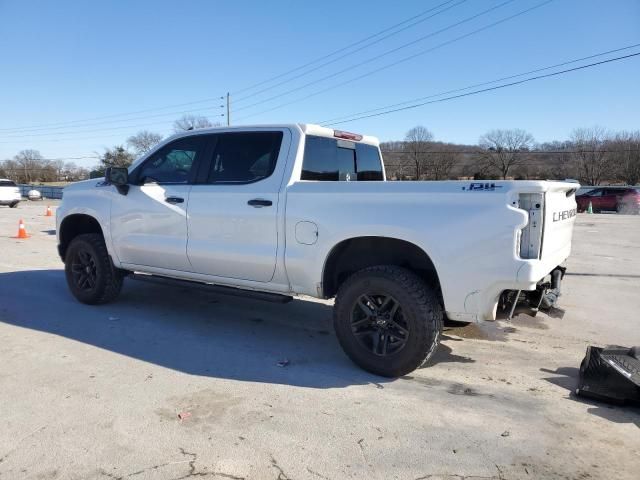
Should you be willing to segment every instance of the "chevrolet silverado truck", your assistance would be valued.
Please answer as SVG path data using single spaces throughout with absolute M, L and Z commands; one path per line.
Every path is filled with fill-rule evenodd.
M 116 299 L 127 275 L 163 283 L 183 283 L 284 302 L 300 294 L 335 301 L 333 321 L 337 338 L 347 355 L 360 367 L 383 376 L 404 376 L 427 361 L 437 348 L 445 319 L 461 322 L 495 320 L 499 308 L 512 313 L 516 305 L 533 310 L 556 303 L 564 270 L 561 265 L 569 255 L 576 210 L 575 192 L 578 184 L 550 181 L 387 181 L 377 138 L 306 124 L 261 126 L 200 129 L 172 136 L 127 168 L 109 168 L 104 177 L 66 186 L 62 203 L 57 212 L 57 240 L 70 291 L 81 303 L 100 304 Z

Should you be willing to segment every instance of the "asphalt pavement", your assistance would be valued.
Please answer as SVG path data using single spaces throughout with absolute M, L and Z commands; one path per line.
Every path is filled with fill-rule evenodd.
M 404 378 L 392 380 L 369 375 L 352 364 L 338 346 L 331 324 L 331 303 L 302 298 L 282 305 L 194 290 L 127 281 L 118 302 L 98 307 L 80 305 L 68 292 L 56 247 L 54 217 L 44 217 L 47 202 L 24 202 L 16 209 L 0 208 L 0 479 L 182 479 L 192 477 L 238 479 L 540 479 L 637 479 L 640 468 L 640 409 L 629 407 L 615 407 L 574 397 L 579 365 L 588 344 L 640 345 L 640 216 L 579 214 L 561 302 L 567 314 L 561 319 L 540 315 L 447 329 L 434 362 Z M 19 217 L 24 219 L 30 239 L 15 239 Z

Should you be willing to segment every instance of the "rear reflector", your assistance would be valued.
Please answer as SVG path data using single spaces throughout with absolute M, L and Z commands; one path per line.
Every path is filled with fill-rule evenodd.
M 357 134 L 338 130 L 334 130 L 334 137 L 339 138 L 356 141 L 359 141 L 363 139 L 362 135 Z

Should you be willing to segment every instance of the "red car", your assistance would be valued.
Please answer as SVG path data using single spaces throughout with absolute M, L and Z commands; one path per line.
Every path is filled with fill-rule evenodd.
M 617 211 L 618 213 L 633 214 L 640 214 L 640 188 L 636 187 L 599 187 L 582 194 L 576 196 L 576 200 L 579 212 L 587 211 L 590 201 L 594 212 L 609 211 Z

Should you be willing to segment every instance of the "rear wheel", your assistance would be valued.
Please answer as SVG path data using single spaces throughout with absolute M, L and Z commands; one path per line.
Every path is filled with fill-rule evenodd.
M 10 208 L 16 208 L 19 202 L 15 202 L 10 204 Z
M 369 372 L 388 377 L 396 377 L 410 373 L 428 360 L 436 350 L 442 330 L 443 314 L 437 294 L 419 277 L 409 270 L 395 266 L 375 266 L 359 271 L 347 279 L 339 288 L 334 309 L 334 326 L 340 344 L 352 361 Z
M 65 256 L 65 271 L 67 283 L 72 293 L 80 302 L 88 304 L 100 304 L 107 303 L 115 299 L 121 290 L 124 276 L 121 271 L 114 267 L 109 256 L 102 236 L 98 234 L 84 234 L 78 236 L 71 241 Z

